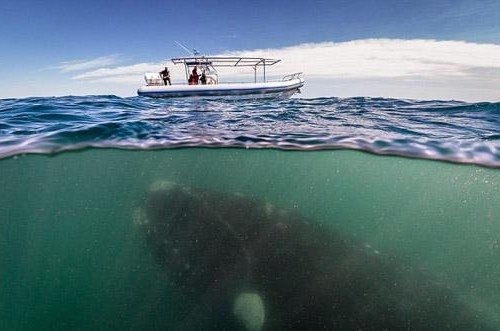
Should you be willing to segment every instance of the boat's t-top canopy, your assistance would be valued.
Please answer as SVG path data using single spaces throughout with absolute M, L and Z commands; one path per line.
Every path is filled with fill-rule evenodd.
M 221 57 L 199 56 L 196 57 L 188 57 L 172 58 L 171 61 L 175 64 L 184 64 L 186 71 L 186 77 L 188 77 L 190 69 L 194 67 L 199 67 L 209 74 L 218 76 L 216 67 L 251 67 L 254 71 L 254 80 L 257 81 L 256 73 L 258 67 L 263 67 L 263 80 L 266 81 L 266 66 L 273 65 L 281 61 L 278 59 L 272 59 L 252 57 Z
M 198 65 L 204 65 L 209 64 L 215 67 L 231 67 L 244 66 L 255 67 L 260 66 L 273 65 L 281 61 L 278 59 L 255 58 L 251 57 L 212 57 L 202 56 L 200 57 L 187 57 L 175 58 L 171 59 L 174 64 L 183 64 L 191 66 Z

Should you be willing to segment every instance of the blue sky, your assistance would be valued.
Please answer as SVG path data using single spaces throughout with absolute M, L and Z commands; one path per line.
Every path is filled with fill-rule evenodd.
M 0 98 L 37 95 L 92 94 L 110 94 L 133 95 L 136 89 L 131 83 L 118 85 L 107 82 L 87 81 L 76 78 L 78 70 L 64 70 L 64 65 L 80 63 L 101 59 L 103 68 L 113 68 L 141 63 L 159 63 L 165 59 L 185 53 L 174 44 L 176 40 L 210 54 L 244 51 L 288 48 L 307 43 L 313 45 L 329 42 L 338 43 L 361 40 L 402 40 L 467 41 L 472 58 L 477 49 L 472 45 L 481 44 L 500 45 L 500 0 L 412 1 L 401 0 L 299 1 L 132 1 L 128 0 L 114 1 L 70 1 L 1 0 L 0 6 Z M 353 88 L 359 81 L 348 90 L 342 90 L 344 94 L 361 95 L 365 93 L 391 97 L 390 92 L 362 90 L 358 92 Z M 313 79 L 310 95 L 316 95 L 312 89 L 321 79 Z M 340 83 L 329 76 L 333 85 Z M 388 47 L 400 47 L 389 42 Z M 492 70 L 498 74 L 497 67 L 493 65 Z M 493 82 L 497 82 L 493 74 Z

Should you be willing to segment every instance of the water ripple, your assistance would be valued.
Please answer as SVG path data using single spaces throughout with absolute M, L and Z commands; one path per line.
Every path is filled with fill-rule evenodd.
M 475 164 L 492 167 L 500 167 L 500 103 L 469 103 L 454 101 L 423 101 L 360 97 L 354 98 L 335 98 L 293 99 L 280 101 L 162 100 L 136 97 L 124 98 L 113 96 L 90 96 L 78 97 L 69 96 L 56 98 L 0 99 L 0 159 L 22 153 L 48 153 L 88 147 L 143 149 L 202 146 L 214 147 L 274 148 L 299 150 L 354 149 L 380 154 L 405 156 Z

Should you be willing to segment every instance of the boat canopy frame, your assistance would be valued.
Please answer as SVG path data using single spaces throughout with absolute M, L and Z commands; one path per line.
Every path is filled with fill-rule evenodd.
M 266 82 L 266 66 L 271 66 L 281 61 L 282 60 L 254 57 L 221 57 L 199 56 L 193 57 L 186 57 L 172 58 L 171 60 L 174 65 L 179 64 L 184 64 L 186 73 L 186 78 L 188 80 L 190 68 L 199 66 L 218 76 L 216 67 L 251 67 L 254 71 L 254 82 L 257 83 L 257 67 L 263 67 L 263 82 Z

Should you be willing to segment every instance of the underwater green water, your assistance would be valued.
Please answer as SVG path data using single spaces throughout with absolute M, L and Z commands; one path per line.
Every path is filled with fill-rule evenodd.
M 369 245 L 384 255 L 393 256 L 417 268 L 449 287 L 482 316 L 500 326 L 500 170 L 431 161 L 379 156 L 353 151 L 288 152 L 272 150 L 209 149 L 190 149 L 143 151 L 102 150 L 92 149 L 55 155 L 30 155 L 0 160 L 0 330 L 166 329 L 175 325 L 175 290 L 169 287 L 165 274 L 154 260 L 141 234 L 133 223 L 132 216 L 149 186 L 157 180 L 168 180 L 207 189 L 261 198 L 283 209 L 295 211 L 312 220 L 330 225 L 346 235 Z

